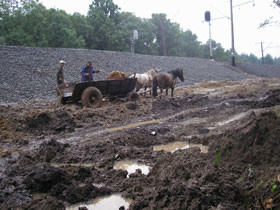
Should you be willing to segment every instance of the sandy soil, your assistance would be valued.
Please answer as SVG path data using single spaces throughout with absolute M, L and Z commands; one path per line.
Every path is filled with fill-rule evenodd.
M 280 179 L 279 154 L 280 144 L 279 140 L 280 130 L 280 80 L 259 78 L 230 82 L 204 82 L 175 89 L 175 99 L 166 96 L 161 99 L 143 95 L 137 103 L 129 102 L 125 99 L 105 100 L 101 108 L 94 109 L 82 108 L 80 104 L 57 105 L 55 100 L 36 100 L 10 104 L 0 105 L 0 153 L 1 159 L 0 180 L 0 209 L 63 209 L 67 206 L 117 192 L 121 193 L 123 197 L 132 199 L 129 209 L 280 209 Z M 173 153 L 153 150 L 153 146 L 171 143 L 176 141 L 208 146 L 208 153 L 203 152 L 197 147 L 177 151 Z M 114 169 L 114 163 L 132 160 L 151 167 L 147 176 L 139 170 L 127 176 L 127 172 Z

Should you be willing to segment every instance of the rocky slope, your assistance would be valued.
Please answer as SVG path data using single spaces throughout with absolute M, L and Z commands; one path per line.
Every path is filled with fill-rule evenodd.
M 128 74 L 136 72 L 144 72 L 152 68 L 160 68 L 164 71 L 175 69 L 179 67 L 184 69 L 185 82 L 180 85 L 187 85 L 206 80 L 238 80 L 255 77 L 251 71 L 247 75 L 239 68 L 231 68 L 228 63 L 213 62 L 206 59 L 194 58 L 172 57 L 141 55 L 126 53 L 80 49 L 43 48 L 4 46 L 0 46 L 0 103 L 6 103 L 15 102 L 27 99 L 42 98 L 54 98 L 56 95 L 55 89 L 56 81 L 56 76 L 59 60 L 65 60 L 67 63 L 65 67 L 65 77 L 67 81 L 73 81 L 77 82 L 81 79 L 79 72 L 82 67 L 88 60 L 92 61 L 95 67 L 103 70 L 103 72 L 95 75 L 95 80 L 103 80 L 109 75 L 111 71 L 117 70 L 122 71 Z

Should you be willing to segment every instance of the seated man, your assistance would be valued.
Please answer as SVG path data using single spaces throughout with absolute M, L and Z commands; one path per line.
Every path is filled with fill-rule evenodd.
M 93 75 L 94 73 L 98 73 L 102 71 L 101 70 L 97 70 L 93 69 L 92 64 L 92 62 L 90 61 L 88 61 L 86 66 L 84 66 L 80 72 L 81 76 L 82 76 L 81 81 L 82 82 L 94 81 L 93 80 Z

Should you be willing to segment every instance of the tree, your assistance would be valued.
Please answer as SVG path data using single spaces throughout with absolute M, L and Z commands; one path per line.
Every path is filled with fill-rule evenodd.
M 154 33 L 156 34 L 156 39 L 159 47 L 158 50 L 160 55 L 164 55 L 166 50 L 167 55 L 171 55 L 175 56 L 176 55 L 180 55 L 180 52 L 179 52 L 177 47 L 179 42 L 178 43 L 180 36 L 180 28 L 178 24 L 174 23 L 172 23 L 169 18 L 168 20 L 166 14 L 152 14 L 152 20 L 151 18 L 152 23 L 156 26 L 156 29 Z
M 178 56 L 195 57 L 199 57 L 200 53 L 200 47 L 201 43 L 197 40 L 197 36 L 194 34 L 189 30 L 180 33 L 179 43 L 178 44 L 179 52 Z
M 1 24 L 1 36 L 4 37 L 5 44 L 14 45 L 18 45 L 35 46 L 33 39 L 33 32 L 29 32 L 37 26 L 41 24 L 41 19 L 35 14 L 39 14 L 45 8 L 40 4 L 36 3 L 36 1 L 28 0 L 30 1 L 17 1 L 11 0 L 13 1 L 2 1 L 1 8 L 1 15 L 2 19 Z M 35 11 L 39 8 L 39 10 L 42 10 L 38 13 Z
M 139 34 L 139 38 L 135 42 L 135 53 L 156 55 L 158 54 L 156 49 L 157 45 L 154 41 L 156 36 L 153 32 L 155 29 L 155 25 L 148 19 L 142 19 L 129 12 L 123 12 L 119 14 L 119 19 L 122 31 L 123 37 L 125 40 L 128 46 L 130 45 L 131 38 L 133 34 L 133 30 L 137 30 Z
M 75 48 L 84 46 L 84 41 L 81 37 L 77 37 L 76 32 L 73 28 L 69 15 L 65 11 L 52 9 L 48 10 L 41 4 L 37 1 L 29 0 L 14 1 L 16 0 L 7 0 L 1 2 L 1 16 L 3 19 L 1 22 L 0 40 L 6 44 L 11 45 L 36 46 L 45 47 L 47 46 L 52 47 L 71 47 Z
M 50 47 L 55 47 L 76 48 L 80 48 L 85 46 L 85 44 L 84 40 L 81 36 L 77 36 L 76 32 L 73 26 L 69 15 L 64 11 L 62 10 L 50 9 L 47 11 L 46 18 L 46 24 L 45 29 L 46 38 Z
M 270 64 L 270 65 L 274 64 L 274 62 L 272 56 L 269 54 L 267 54 L 264 58 L 264 63 L 266 64 Z
M 87 18 L 89 24 L 93 29 L 90 35 L 92 40 L 88 40 L 88 47 L 101 50 L 122 50 L 126 48 L 126 43 L 122 36 L 121 30 L 122 26 L 119 25 L 119 10 L 118 6 L 114 4 L 112 0 L 93 0 L 92 4 L 90 5 L 88 13 Z
M 74 13 L 70 18 L 70 19 L 72 23 L 74 31 L 75 30 L 78 37 L 82 37 L 85 43 L 85 47 L 88 48 L 90 48 L 91 39 L 91 35 L 93 32 L 93 27 L 90 25 L 89 24 L 87 20 L 87 17 L 78 13 Z

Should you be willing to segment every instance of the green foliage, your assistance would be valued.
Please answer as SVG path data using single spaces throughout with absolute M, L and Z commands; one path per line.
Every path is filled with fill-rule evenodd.
M 278 185 L 277 184 L 273 184 L 271 188 L 271 191 L 272 193 L 277 189 Z
M 128 52 L 130 51 L 131 43 L 132 31 L 137 30 L 139 34 L 138 40 L 135 40 L 135 53 L 141 54 L 158 55 L 162 55 L 164 46 L 168 56 L 198 57 L 205 58 L 209 58 L 209 43 L 203 44 L 197 40 L 197 36 L 189 30 L 183 31 L 178 24 L 173 22 L 167 18 L 166 14 L 153 14 L 150 19 L 142 19 L 129 12 L 120 12 L 120 8 L 111 0 L 93 0 L 89 7 L 88 14 L 85 16 L 78 13 L 71 15 L 62 10 L 52 9 L 48 9 L 36 0 L 0 0 L 0 45 L 16 45 L 42 47 L 84 48 Z M 225 50 L 221 45 L 213 40 L 212 43 L 214 60 L 231 62 L 231 54 L 229 50 Z M 237 62 L 252 63 L 260 64 L 262 60 L 253 55 L 240 54 L 236 56 Z M 280 64 L 280 58 L 273 58 L 268 54 L 265 58 L 265 64 Z M 163 37 L 166 39 L 163 44 Z M 278 1 L 273 1 L 277 5 Z
M 246 179 L 244 177 L 240 177 L 239 179 L 240 181 L 244 181 Z
M 142 19 L 137 17 L 131 13 L 125 12 L 119 14 L 119 19 L 121 27 L 120 28 L 124 36 L 127 47 L 126 51 L 130 51 L 130 40 L 133 34 L 132 33 L 133 30 L 137 30 L 139 34 L 139 39 L 135 41 L 135 52 L 140 54 L 144 54 L 157 55 L 158 53 L 157 48 L 157 44 L 155 41 L 155 36 L 154 31 L 156 27 L 155 26 L 149 19 Z
M 46 38 L 48 43 L 50 47 L 63 47 L 67 48 L 68 47 L 75 48 L 84 47 L 84 41 L 82 37 L 80 36 L 78 37 L 74 28 L 71 21 L 70 17 L 65 11 L 61 10 L 59 10 L 51 9 L 47 11 L 46 18 L 47 25 L 45 26 L 46 34 L 47 34 Z
M 216 157 L 216 164 L 219 168 L 222 152 L 222 149 L 220 148 L 219 147 L 218 153 Z
M 274 62 L 272 56 L 269 54 L 267 54 L 264 58 L 264 63 L 267 64 L 273 64 Z
M 5 38 L 6 37 L 0 36 L 0 45 L 6 45 Z
M 94 0 L 90 6 L 88 13 L 87 19 L 88 23 L 93 29 L 90 34 L 90 38 L 87 42 L 89 48 L 92 48 L 100 50 L 116 50 L 123 51 L 128 47 L 125 42 L 125 37 L 123 37 L 122 27 L 119 23 L 119 10 L 118 6 L 114 4 L 112 0 Z

